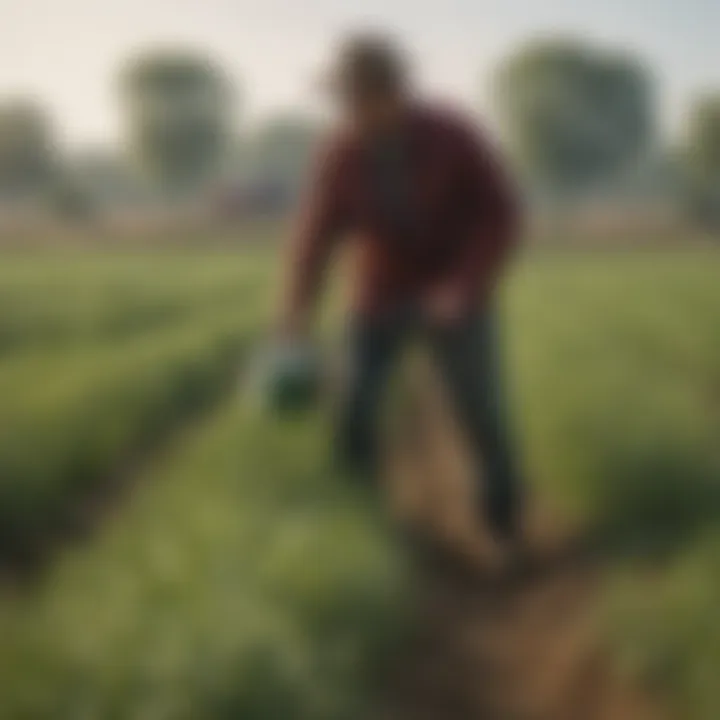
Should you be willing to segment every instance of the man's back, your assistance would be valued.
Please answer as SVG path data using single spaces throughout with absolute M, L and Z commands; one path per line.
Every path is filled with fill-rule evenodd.
M 296 240 L 297 288 L 300 302 L 305 294 L 312 294 L 318 276 L 317 265 L 322 264 L 334 238 L 350 232 L 357 250 L 356 303 L 362 312 L 376 313 L 391 305 L 412 300 L 439 282 L 460 282 L 470 294 L 480 293 L 493 274 L 494 265 L 511 241 L 517 213 L 515 196 L 487 142 L 458 114 L 442 107 L 414 104 L 408 107 L 400 121 L 386 133 L 364 138 L 345 131 L 331 139 L 320 159 Z

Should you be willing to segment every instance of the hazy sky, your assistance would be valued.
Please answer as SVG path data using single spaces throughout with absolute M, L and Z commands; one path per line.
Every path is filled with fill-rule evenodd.
M 248 113 L 258 117 L 279 108 L 308 105 L 310 81 L 338 33 L 359 22 L 391 28 L 400 34 L 420 61 L 420 69 L 427 84 L 465 102 L 476 102 L 494 62 L 513 44 L 531 34 L 552 32 L 575 33 L 615 45 L 633 47 L 655 67 L 661 84 L 664 114 L 669 126 L 675 124 L 687 100 L 698 90 L 720 86 L 720 45 L 716 39 L 720 24 L 720 0 L 353 0 L 79 0 L 0 0 L 0 94 L 31 93 L 45 99 L 63 133 L 71 143 L 112 139 L 119 133 L 113 83 L 119 64 L 128 53 L 155 42 L 181 42 L 209 49 L 244 85 Z

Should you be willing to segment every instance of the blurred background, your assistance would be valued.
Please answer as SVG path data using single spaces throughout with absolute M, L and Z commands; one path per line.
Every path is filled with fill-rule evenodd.
M 379 717 L 421 720 L 639 718 L 717 719 L 720 715 L 720 129 L 720 5 L 713 1 L 525 0 L 367 1 L 355 9 L 340 0 L 154 0 L 0 0 L 0 720 L 165 720 L 205 718 L 328 720 Z M 495 135 L 526 196 L 531 220 L 524 250 L 504 290 L 502 307 L 508 381 L 523 460 L 545 522 L 536 543 L 555 541 L 571 559 L 514 588 L 479 588 L 477 582 L 442 575 L 419 585 L 381 510 L 336 480 L 328 466 L 323 412 L 290 424 L 250 410 L 238 399 L 238 373 L 272 319 L 279 255 L 319 139 L 332 115 L 315 89 L 317 75 L 343 32 L 364 26 L 389 29 L 411 50 L 422 90 L 465 108 Z M 462 502 L 447 466 L 431 477 L 430 521 L 460 526 L 453 508 Z M 342 294 L 341 277 L 326 304 L 331 345 Z

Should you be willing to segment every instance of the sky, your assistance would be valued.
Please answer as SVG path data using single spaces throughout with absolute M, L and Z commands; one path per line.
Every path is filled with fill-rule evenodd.
M 25 94 L 41 98 L 50 111 L 62 138 L 73 146 L 118 140 L 121 132 L 115 85 L 118 69 L 129 55 L 151 45 L 180 44 L 209 51 L 243 87 L 243 117 L 252 121 L 286 109 L 308 109 L 316 102 L 311 85 L 339 35 L 359 25 L 393 30 L 417 59 L 418 74 L 427 89 L 472 107 L 487 104 L 489 82 L 494 64 L 519 42 L 537 34 L 577 35 L 615 47 L 631 48 L 650 64 L 658 80 L 664 124 L 673 133 L 690 101 L 699 92 L 720 87 L 720 43 L 716 42 L 720 19 L 720 0 L 428 0 L 0 0 L 0 97 Z

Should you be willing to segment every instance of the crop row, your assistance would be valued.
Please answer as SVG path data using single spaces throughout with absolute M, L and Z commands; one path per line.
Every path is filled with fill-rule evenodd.
M 3 403 L 0 407 L 0 536 L 3 551 L 19 551 L 63 520 L 65 512 L 72 508 L 75 499 L 109 479 L 128 458 L 143 451 L 180 420 L 186 418 L 226 390 L 237 369 L 238 362 L 259 321 L 245 310 L 232 308 L 206 322 L 187 322 L 152 335 L 142 335 L 127 342 L 92 343 L 69 352 L 17 355 L 3 365 L 0 380 Z
M 0 603 L 0 683 L 5 688 L 0 715 L 4 720 L 34 719 L 211 720 L 344 720 L 374 716 L 372 700 L 407 621 L 407 580 L 402 557 L 375 502 L 330 473 L 317 424 L 281 424 L 247 416 L 236 405 L 211 419 L 139 489 L 130 506 L 102 538 L 69 555 L 56 566 L 38 594 Z

